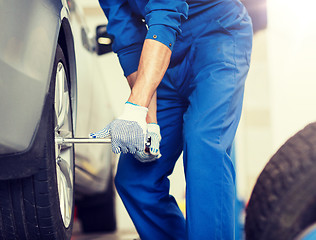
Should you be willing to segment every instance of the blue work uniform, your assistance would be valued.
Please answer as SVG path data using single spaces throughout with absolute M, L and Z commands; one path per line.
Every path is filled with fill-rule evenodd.
M 251 21 L 243 5 L 237 0 L 98 0 L 108 19 L 108 32 L 114 36 L 113 50 L 117 53 L 126 77 L 137 70 L 144 39 L 153 39 L 161 42 L 172 50 L 172 54 L 170 64 L 157 90 L 157 116 L 162 138 L 160 149 L 162 158 L 150 163 L 141 163 L 130 154 L 121 154 L 115 180 L 117 189 L 127 210 L 131 217 L 142 240 L 166 240 L 171 239 L 180 240 L 184 239 L 195 240 L 227 240 L 234 239 L 234 217 L 235 171 L 230 156 L 232 144 L 240 117 L 242 106 L 245 79 L 249 69 L 252 41 L 252 28 Z M 169 176 L 172 172 L 175 164 L 182 151 L 186 182 L 186 220 L 182 214 L 175 200 L 169 193 Z

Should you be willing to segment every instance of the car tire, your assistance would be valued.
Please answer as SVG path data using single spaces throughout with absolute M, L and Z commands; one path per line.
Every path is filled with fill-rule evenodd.
M 35 158 L 40 157 L 40 170 L 32 176 L 25 178 L 10 180 L 4 180 L 0 181 L 0 239 L 28 239 L 32 240 L 41 239 L 51 239 L 66 240 L 71 238 L 73 222 L 73 201 L 74 151 L 72 146 L 62 146 L 62 150 L 55 144 L 56 128 L 56 93 L 55 89 L 59 77 L 64 78 L 63 82 L 65 83 L 63 94 L 64 96 L 63 103 L 67 103 L 67 123 L 69 130 L 68 134 L 72 134 L 72 117 L 70 100 L 68 88 L 69 80 L 66 60 L 60 46 L 57 46 L 49 90 L 45 106 L 37 133 L 37 136 L 44 136 L 44 147 L 41 151 L 40 156 L 32 156 Z M 70 158 L 66 161 L 60 157 L 65 151 Z M 63 70 L 63 77 L 57 68 L 62 66 Z M 36 136 L 34 141 L 38 141 Z M 57 157 L 56 149 L 59 153 Z M 62 205 L 69 204 L 68 207 Z M 32 162 L 32 159 L 27 160 Z
M 101 232 L 105 233 L 114 232 L 116 229 L 115 204 L 115 199 L 113 178 L 111 173 L 108 181 L 108 185 L 106 191 L 89 196 L 84 196 L 80 199 L 76 201 L 76 205 L 77 209 L 78 217 L 81 223 L 82 232 L 87 233 Z
M 294 239 L 305 229 L 316 221 L 316 123 L 311 123 L 292 137 L 278 150 L 265 167 L 259 177 L 253 190 L 246 212 L 245 232 L 247 240 L 290 240 Z

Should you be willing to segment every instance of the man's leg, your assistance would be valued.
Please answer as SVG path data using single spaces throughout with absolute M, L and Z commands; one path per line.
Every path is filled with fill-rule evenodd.
M 231 146 L 235 135 L 241 112 L 243 96 L 244 83 L 249 67 L 249 62 L 247 58 L 251 49 L 251 25 L 244 21 L 245 27 L 239 36 L 238 31 L 228 32 L 228 26 L 225 30 L 220 22 L 214 22 L 204 29 L 206 29 L 201 39 L 196 39 L 192 47 L 194 54 L 191 60 L 192 66 L 190 71 L 192 78 L 189 85 L 192 89 L 189 98 L 190 104 L 187 111 L 184 115 L 184 159 L 187 187 L 187 235 L 189 240 L 201 239 L 224 240 L 234 240 L 234 221 L 235 171 L 230 156 Z M 205 38 L 209 33 L 213 34 L 209 38 Z M 245 14 L 245 21 L 249 20 Z
M 169 195 L 169 181 L 168 177 L 172 172 L 176 161 L 182 151 L 182 133 L 183 113 L 185 109 L 177 97 L 177 94 L 168 80 L 168 72 L 158 89 L 158 101 L 157 108 L 158 124 L 160 125 L 162 138 L 160 149 L 162 156 L 160 159 L 150 163 L 142 163 L 137 160 L 130 154 L 122 154 L 118 166 L 117 174 L 115 180 L 116 186 L 122 200 L 133 221 L 138 232 L 142 240 L 167 240 L 171 239 L 180 240 L 185 239 L 185 220 L 174 198 Z

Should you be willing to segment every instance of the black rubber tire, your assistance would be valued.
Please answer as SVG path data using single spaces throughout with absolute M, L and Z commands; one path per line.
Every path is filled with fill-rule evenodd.
M 291 240 L 296 238 L 299 233 L 307 227 L 316 222 L 316 127 L 316 123 L 311 123 L 288 140 L 276 153 L 270 160 L 260 175 L 254 188 L 246 211 L 245 233 L 247 240 Z
M 106 191 L 102 193 L 95 194 L 90 196 L 85 196 L 76 202 L 78 217 L 81 223 L 82 232 L 87 233 L 101 232 L 106 233 L 114 232 L 116 229 L 115 203 L 114 184 L 112 174 L 108 182 L 108 186 Z
M 7 240 L 20 239 L 22 240 L 27 239 L 31 240 L 46 239 L 66 240 L 71 238 L 73 221 L 72 220 L 68 228 L 65 228 L 62 218 L 59 205 L 59 199 L 56 175 L 55 146 L 54 133 L 54 107 L 55 85 L 56 68 L 59 61 L 63 61 L 65 69 L 67 67 L 65 58 L 61 48 L 58 46 L 56 52 L 55 61 L 52 73 L 51 81 L 49 90 L 37 135 L 44 136 L 45 146 L 42 150 L 41 163 L 39 172 L 30 177 L 19 179 L 0 181 L 0 239 Z M 35 141 L 38 139 L 36 136 Z M 27 160 L 32 161 L 32 159 Z

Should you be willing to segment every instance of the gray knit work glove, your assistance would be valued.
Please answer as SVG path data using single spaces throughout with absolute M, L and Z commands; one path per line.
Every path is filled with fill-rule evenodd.
M 144 151 L 145 147 L 147 131 L 146 116 L 149 108 L 143 107 L 126 101 L 122 115 L 117 119 L 113 121 L 109 124 L 103 129 L 97 132 L 89 134 L 91 138 L 104 138 L 111 137 L 112 147 L 112 151 L 117 154 L 122 152 L 123 153 L 129 153 L 133 154 L 137 151 Z
M 137 151 L 134 155 L 135 158 L 142 162 L 150 162 L 155 161 L 155 160 L 160 158 L 161 156 L 159 148 L 159 145 L 161 140 L 160 129 L 159 125 L 154 123 L 149 123 L 151 124 L 147 124 L 148 133 L 147 134 L 147 139 L 150 138 L 150 145 L 148 151 L 149 152 L 141 151 Z

